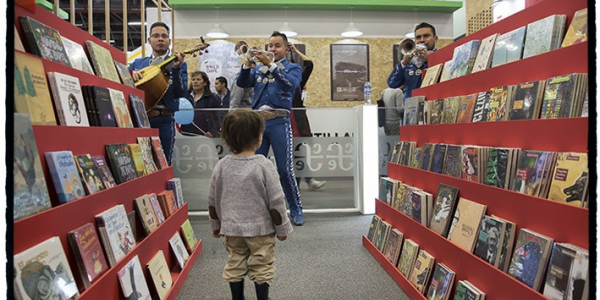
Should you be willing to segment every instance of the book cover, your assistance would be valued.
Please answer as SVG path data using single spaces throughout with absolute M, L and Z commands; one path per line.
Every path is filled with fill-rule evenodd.
M 590 296 L 586 293 L 584 286 L 587 285 L 590 264 L 589 257 L 589 251 L 585 249 L 566 243 L 554 243 L 552 249 L 551 256 L 547 272 L 543 293 L 548 298 L 554 300 L 565 300 L 586 299 Z
M 421 87 L 426 87 L 434 84 L 437 83 L 443 67 L 443 63 L 441 63 L 436 65 L 428 68 L 422 81 Z
M 489 110 L 489 103 L 491 95 L 491 91 L 489 90 L 487 91 L 479 92 L 475 101 L 474 109 L 472 118 L 471 122 L 486 122 L 487 120 L 487 110 Z
M 384 256 L 395 266 L 397 265 L 403 241 L 403 233 L 394 227 L 389 233 L 389 236 L 383 252 Z
M 491 94 L 489 98 L 488 104 L 486 107 L 485 114 L 487 114 L 486 120 L 494 122 L 495 121 L 501 121 L 506 120 L 508 113 L 508 102 L 511 96 L 512 92 L 513 86 L 501 86 L 497 87 L 491 88 Z
M 547 152 L 532 150 L 522 150 L 518 159 L 515 175 L 512 186 L 512 190 L 529 195 L 535 195 L 539 189 L 543 174 L 544 166 L 546 159 Z
M 445 168 L 445 161 L 447 146 L 449 145 L 443 144 L 435 144 L 433 154 L 430 171 L 441 174 Z
M 72 76 L 56 72 L 49 72 L 48 77 L 51 89 L 55 107 L 57 113 L 60 125 L 73 126 L 90 126 L 87 113 L 87 109 L 84 102 L 83 95 L 79 80 L 77 77 Z
M 54 185 L 60 204 L 65 203 L 79 199 L 85 196 L 85 191 L 74 160 L 74 157 L 71 151 L 51 151 L 45 153 L 45 157 Z
M 137 245 L 126 213 L 124 205 L 120 204 L 110 208 L 95 216 L 96 224 L 98 228 L 104 249 L 111 267 L 115 265 L 119 261 Z
M 501 247 L 500 242 L 502 230 L 503 225 L 499 219 L 495 219 L 490 216 L 485 215 L 480 226 L 475 248 L 474 253 L 477 256 L 492 265 L 495 264 L 499 254 L 499 251 Z
M 20 113 L 29 114 L 32 124 L 37 125 L 57 125 L 53 104 L 50 94 L 50 90 L 47 81 L 43 63 L 41 59 L 15 51 L 14 55 L 14 108 L 15 112 Z
M 414 97 L 410 97 L 405 99 L 405 105 L 404 116 L 403 120 L 404 124 L 402 125 L 417 125 L 419 120 L 419 114 L 422 114 L 423 112 L 419 110 L 419 103 L 424 101 L 423 96 L 416 96 Z
M 430 221 L 430 229 L 442 236 L 446 237 L 451 222 L 450 221 L 454 214 L 459 190 L 455 187 L 440 183 L 436 195 L 436 199 L 433 205 L 433 210 L 432 217 Z
M 480 40 L 472 40 L 470 41 L 458 46 L 454 49 L 453 60 L 452 66 L 450 70 L 450 78 L 452 79 L 456 78 L 470 74 L 473 68 L 476 58 L 481 42 Z
M 475 102 L 479 93 L 474 93 L 476 94 L 464 95 L 459 97 L 459 104 L 457 118 L 456 123 L 470 123 L 472 119 L 474 108 Z
M 141 177 L 145 175 L 147 175 L 146 167 L 144 161 L 143 154 L 140 145 L 136 143 L 129 143 L 131 144 L 127 144 L 129 148 L 134 165 L 137 176 L 137 177 Z
M 510 102 L 508 119 L 511 120 L 532 119 L 536 119 L 539 117 L 543 96 L 543 92 L 545 85 L 545 81 L 535 81 L 531 82 L 519 83 L 516 87 Z
M 403 212 L 406 200 L 406 195 L 408 187 L 407 185 L 401 182 L 399 182 L 396 195 L 396 202 L 395 202 L 393 207 L 397 210 L 401 212 Z
M 15 298 L 27 300 L 52 299 L 76 299 L 80 294 L 59 237 L 55 236 L 48 239 L 24 251 L 14 255 L 13 259 L 14 263 L 14 271 L 15 289 L 14 294 Z
M 432 100 L 430 118 L 430 124 L 440 124 L 442 120 L 443 109 L 444 103 L 444 99 L 435 99 L 437 100 Z
M 553 119 L 568 116 L 567 107 L 571 107 L 569 106 L 574 90 L 577 74 L 569 74 L 565 75 L 553 77 L 547 79 L 541 108 L 540 119 Z
M 492 67 L 494 67 L 521 59 L 523 50 L 523 46 L 527 26 L 522 26 L 511 31 L 503 34 L 497 37 L 494 50 L 492 61 Z
M 561 45 L 561 47 L 565 47 L 579 43 L 587 41 L 588 23 L 588 11 L 587 7 L 575 12 Z
M 14 25 L 14 49 L 17 50 L 24 52 L 26 52 L 22 41 L 18 31 L 16 25 Z
M 163 190 L 157 194 L 158 200 L 164 213 L 165 213 L 166 218 L 176 213 L 177 209 L 178 209 L 177 202 L 177 201 L 174 194 L 172 190 Z
M 137 178 L 137 174 L 135 168 L 132 156 L 128 146 L 125 142 L 120 144 L 109 144 L 105 145 L 108 160 L 109 160 L 113 175 L 116 180 L 117 184 L 120 184 L 127 181 Z
M 125 85 L 132 87 L 135 87 L 135 84 L 128 69 L 126 65 L 117 61 L 114 61 L 115 66 L 120 78 L 121 78 L 121 82 Z
M 113 106 L 109 90 L 107 88 L 98 86 L 87 86 L 90 90 L 91 102 L 95 105 L 97 112 L 99 122 L 98 126 L 107 127 L 118 127 L 115 115 L 113 111 Z
M 116 186 L 116 183 L 109 167 L 107 164 L 105 159 L 103 155 L 98 155 L 92 157 L 95 167 L 96 166 L 99 175 L 105 188 L 107 189 Z
M 445 124 L 456 123 L 459 107 L 459 98 L 457 97 L 449 97 L 444 99 L 443 110 L 442 116 L 440 125 L 441 124 Z
M 176 258 L 181 269 L 183 269 L 189 258 L 189 255 L 187 251 L 179 233 L 180 232 L 175 232 L 173 236 L 169 239 L 169 243 L 172 250 Z
M 424 294 L 426 288 L 432 273 L 433 268 L 435 263 L 435 258 L 425 250 L 421 249 L 419 252 L 410 276 L 409 280 L 417 289 L 421 294 Z
M 375 235 L 375 245 L 377 249 L 381 252 L 383 252 L 383 250 L 387 242 L 389 233 L 391 230 L 391 225 L 387 222 L 383 220 L 379 223 L 379 226 Z
M 155 213 L 151 202 L 147 194 L 137 197 L 134 201 L 134 205 L 140 219 L 147 235 L 154 231 L 154 230 L 158 228 L 158 220 Z
M 133 123 L 123 92 L 119 90 L 108 88 L 115 118 L 118 127 L 125 128 L 134 128 Z
M 83 180 L 84 186 L 88 195 L 93 194 L 105 189 L 104 185 L 101 178 L 98 170 L 90 154 L 86 154 L 82 155 L 76 155 L 75 159 L 78 169 L 80 175 Z
M 491 60 L 493 53 L 494 48 L 496 39 L 499 34 L 495 33 L 482 40 L 474 63 L 473 68 L 471 73 L 474 73 L 490 68 L 492 60 Z
M 479 299 L 480 294 L 474 292 L 474 291 L 469 284 L 462 280 L 459 280 L 457 284 L 456 290 L 454 296 L 453 300 L 474 300 Z
M 449 232 L 448 238 L 451 242 L 467 251 L 467 252 L 472 253 L 478 236 L 481 221 L 486 212 L 487 206 L 461 197 L 458 202 L 454 215 L 453 224 Z
M 524 49 L 523 50 L 523 58 L 527 58 L 559 48 L 563 36 L 566 19 L 566 15 L 551 15 L 542 19 L 529 23 L 527 26 Z
M 138 137 L 137 140 L 142 152 L 142 157 L 146 171 L 147 175 L 155 172 L 158 171 L 157 167 L 155 164 L 152 151 L 151 139 L 148 137 Z
M 120 84 L 121 82 L 115 66 L 113 62 L 114 61 L 110 52 L 106 47 L 101 46 L 90 40 L 85 42 L 87 51 L 92 62 L 96 75 L 97 75 L 103 78 L 111 80 Z
M 500 247 L 499 254 L 494 265 L 495 266 L 504 272 L 507 272 L 510 262 L 510 256 L 513 251 L 514 243 L 516 236 L 516 225 L 514 222 L 492 215 L 492 218 L 496 220 L 502 224 L 502 227 L 499 245 Z
M 553 239 L 522 227 L 519 233 L 514 250 L 508 272 L 509 275 L 537 291 L 540 290 L 541 284 L 549 258 L 549 253 L 553 243 Z
M 90 63 L 83 47 L 83 46 L 63 36 L 60 36 L 64 44 L 64 47 L 68 55 L 69 60 L 73 68 L 77 69 L 84 72 L 94 75 L 95 74 Z
M 558 155 L 556 163 L 552 177 L 548 199 L 562 202 L 576 206 L 581 206 L 586 193 L 587 193 L 589 173 L 588 164 L 588 158 L 587 153 L 566 152 L 557 153 Z
M 153 285 L 158 295 L 161 300 L 165 299 L 173 283 L 169 267 L 168 267 L 163 251 L 160 249 L 148 263 L 147 268 L 153 283 Z
M 140 235 L 138 235 L 137 230 L 137 222 L 136 211 L 134 210 L 128 213 L 127 212 L 127 216 L 130 226 L 133 236 L 133 238 L 137 243 L 139 240 Z
M 446 81 L 450 79 L 450 71 L 452 67 L 453 62 L 452 58 L 451 60 L 446 61 L 443 66 L 442 73 L 441 71 L 440 80 L 438 81 L 442 82 Z
M 141 265 L 138 255 L 135 255 L 126 265 L 117 272 L 118 279 L 125 299 L 152 300 L 149 290 Z
M 162 211 L 160 203 L 159 203 L 157 195 L 154 193 L 150 193 L 148 194 L 147 194 L 153 209 L 157 218 L 158 224 L 162 224 L 165 220 L 165 216 Z
M 373 238 L 379 225 L 379 223 L 381 220 L 381 218 L 379 216 L 375 215 L 373 215 L 372 221 L 371 221 L 367 235 L 367 237 L 370 241 L 374 243 L 374 239 Z
M 490 147 L 489 150 L 486 166 L 484 184 L 497 187 L 499 188 L 508 189 L 510 185 L 510 178 L 512 167 L 512 154 L 516 149 Z
M 418 254 L 419 250 L 419 245 L 411 239 L 405 239 L 402 249 L 399 262 L 398 264 L 398 268 L 405 278 L 409 278 L 413 266 Z
M 411 201 L 411 215 L 412 219 L 426 226 L 427 222 L 426 218 L 427 214 L 426 199 L 424 194 L 419 190 L 414 189 L 412 194 Z
M 48 188 L 46 183 L 40 158 L 30 118 L 27 114 L 14 113 L 14 134 L 13 145 L 14 149 L 13 168 L 13 218 L 16 220 L 29 216 L 51 208 L 51 203 Z
M 423 160 L 422 153 L 423 155 L 423 149 L 420 147 L 416 147 L 411 153 L 411 155 L 409 161 L 409 166 L 415 168 L 422 168 Z
M 180 178 L 175 177 L 170 179 L 167 182 L 167 188 L 168 190 L 172 190 L 175 196 L 177 202 L 177 206 L 178 208 L 183 206 L 185 202 L 185 200 L 183 194 L 183 190 Z
M 458 145 L 447 145 L 446 155 L 445 162 L 445 166 L 443 174 L 457 178 L 462 178 L 462 167 L 463 163 L 462 158 L 462 146 Z
M 185 219 L 187 220 L 180 226 L 180 231 L 183 237 L 184 242 L 186 246 L 186 248 L 190 254 L 195 250 L 197 243 L 198 245 L 198 240 L 195 235 L 189 219 Z
M 442 263 L 438 263 L 436 266 L 432 276 L 431 283 L 427 295 L 427 300 L 444 300 L 448 298 L 453 286 L 454 277 L 456 273 Z
M 168 168 L 169 166 L 164 153 L 160 139 L 158 136 L 152 136 L 154 137 L 150 137 L 153 151 L 153 155 L 154 159 L 156 165 L 160 170 Z
M 27 16 L 20 16 L 19 18 L 23 31 L 27 38 L 29 48 L 32 53 L 45 59 L 67 66 L 72 67 L 69 58 L 66 52 L 63 43 L 60 33 L 55 29 L 32 18 Z
M 79 273 L 86 289 L 102 274 L 109 269 L 100 241 L 93 223 L 87 223 L 71 231 L 69 231 L 67 235 L 71 249 L 76 259 Z
M 431 167 L 431 163 L 433 155 L 434 148 L 434 144 L 430 143 L 424 143 L 422 149 L 422 162 L 421 169 L 429 171 Z
M 462 147 L 462 161 L 461 178 L 468 181 L 475 182 L 480 182 L 480 161 L 482 158 L 482 148 L 478 146 L 471 146 L 467 145 Z
M 151 128 L 150 123 L 145 109 L 145 105 L 143 100 L 140 96 L 133 94 L 129 94 L 130 103 L 136 122 L 137 128 Z

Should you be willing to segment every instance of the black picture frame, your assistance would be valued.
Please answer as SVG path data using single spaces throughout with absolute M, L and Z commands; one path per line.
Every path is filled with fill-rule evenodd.
M 330 44 L 330 63 L 331 97 L 332 101 L 363 101 L 364 97 L 363 90 L 365 81 L 369 79 L 369 46 L 366 44 Z

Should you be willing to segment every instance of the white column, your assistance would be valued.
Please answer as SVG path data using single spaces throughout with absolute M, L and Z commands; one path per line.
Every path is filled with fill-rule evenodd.
M 355 151 L 354 187 L 355 203 L 362 214 L 375 214 L 375 200 L 378 196 L 379 181 L 378 154 L 379 153 L 377 111 L 377 105 L 361 105 L 354 107 L 354 114 L 357 121 L 355 127 L 355 135 L 354 139 Z

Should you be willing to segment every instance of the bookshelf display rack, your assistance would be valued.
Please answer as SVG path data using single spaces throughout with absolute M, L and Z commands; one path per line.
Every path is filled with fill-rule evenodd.
M 14 222 L 14 254 L 19 253 L 53 236 L 59 236 L 64 250 L 81 293 L 78 299 L 124 299 L 116 272 L 122 268 L 137 254 L 143 266 L 160 250 L 164 251 L 173 279 L 173 285 L 165 299 L 174 300 L 203 248 L 201 239 L 183 269 L 179 268 L 176 258 L 170 249 L 169 240 L 173 235 L 188 218 L 188 205 L 184 204 L 176 213 L 168 218 L 154 231 L 142 239 L 138 239 L 136 247 L 121 260 L 93 282 L 89 288 L 81 291 L 82 284 L 76 262 L 67 238 L 68 232 L 88 222 L 95 224 L 95 215 L 118 204 L 123 204 L 127 212 L 134 211 L 134 199 L 146 193 L 157 193 L 166 189 L 166 182 L 173 177 L 173 168 L 169 167 L 71 202 L 59 205 L 57 195 L 51 183 L 48 188 L 53 208 Z M 158 136 L 158 130 L 146 128 L 86 127 L 33 125 L 33 127 L 42 166 L 46 166 L 44 151 L 70 150 L 75 154 L 105 155 L 105 145 L 113 143 L 137 143 L 137 137 Z M 61 35 L 83 45 L 86 40 L 90 40 L 109 49 L 114 60 L 126 64 L 126 58 L 124 53 L 52 14 L 40 8 L 30 10 L 15 4 L 14 9 L 15 23 L 22 40 L 26 41 L 18 20 L 18 16 L 29 16 L 58 30 Z M 96 85 L 121 90 L 125 94 L 134 94 L 144 98 L 144 91 L 124 85 L 41 58 L 45 72 L 58 72 L 78 77 L 81 85 Z M 47 183 L 53 182 L 49 170 L 44 167 L 44 175 Z M 139 218 L 136 222 L 137 233 L 143 232 Z M 144 274 L 150 288 L 152 282 L 148 274 Z
M 486 215 L 495 215 L 516 222 L 517 230 L 527 228 L 554 238 L 558 242 L 565 242 L 589 249 L 589 210 L 546 199 L 536 197 L 388 162 L 388 176 L 424 190 L 435 194 L 440 183 L 458 187 L 460 196 L 487 205 Z M 564 152 L 588 152 L 589 118 L 574 118 L 468 123 L 400 126 L 401 141 L 416 141 L 418 146 L 424 143 L 468 144 Z M 376 200 L 376 215 L 404 233 L 404 238 L 412 239 L 436 258 L 436 262 L 442 262 L 456 272 L 455 282 L 467 280 L 486 293 L 489 299 L 519 299 L 544 300 L 546 297 L 469 252 L 463 249 L 380 200 Z M 588 41 L 563 48 L 415 90 L 412 96 L 425 96 L 428 100 L 475 93 L 497 86 L 510 85 L 567 74 L 588 72 Z M 494 33 L 504 33 L 552 14 L 566 14 L 568 26 L 575 11 L 587 7 L 587 2 L 582 0 L 567 1 L 553 0 L 543 0 L 535 3 L 524 10 L 479 31 L 429 55 L 430 66 L 452 59 L 454 48 L 473 39 L 483 39 Z M 363 245 L 401 287 L 410 299 L 426 299 L 374 245 L 363 235 Z M 557 64 L 566 57 L 570 58 L 569 63 Z M 456 282 L 450 294 L 455 293 Z

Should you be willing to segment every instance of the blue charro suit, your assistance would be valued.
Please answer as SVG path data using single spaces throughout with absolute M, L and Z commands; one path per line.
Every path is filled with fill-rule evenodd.
M 301 82 L 302 70 L 300 65 L 288 62 L 285 58 L 277 63 L 266 66 L 259 65 L 252 69 L 243 67 L 237 79 L 237 85 L 243 88 L 254 87 L 252 106 L 253 110 L 262 110 L 264 105 L 268 105 L 272 109 L 285 110 L 290 111 L 295 92 Z M 261 146 L 255 153 L 267 156 L 270 147 L 272 146 L 279 175 L 292 217 L 303 215 L 299 191 L 293 169 L 293 140 L 289 116 L 286 117 L 278 117 L 264 121 L 266 126 Z M 259 71 L 260 67 L 266 70 L 267 66 L 270 71 L 264 73 Z

